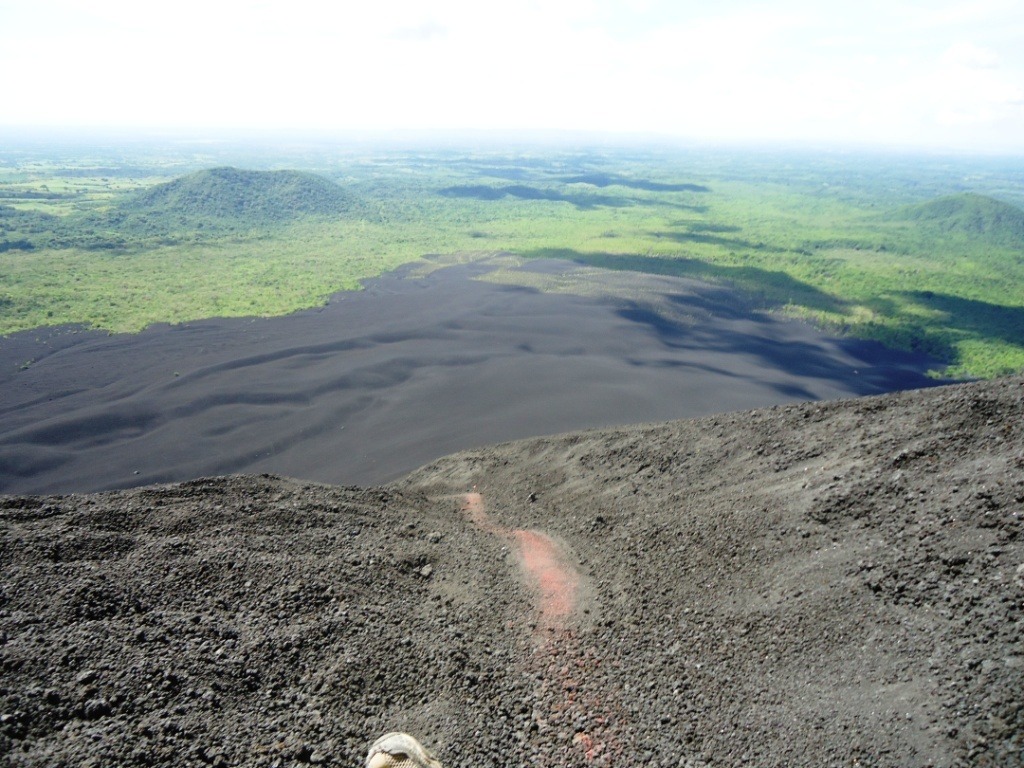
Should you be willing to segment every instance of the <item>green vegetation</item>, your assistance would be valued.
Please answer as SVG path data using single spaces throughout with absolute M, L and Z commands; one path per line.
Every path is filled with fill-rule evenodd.
M 347 151 L 306 146 L 272 154 L 234 145 L 174 147 L 84 148 L 58 151 L 21 147 L 0 151 L 0 334 L 52 324 L 81 323 L 114 331 L 136 331 L 153 322 L 181 322 L 208 316 L 278 315 L 322 303 L 330 294 L 428 253 L 513 251 L 525 258 L 560 257 L 599 267 L 686 276 L 735 284 L 764 309 L 808 319 L 840 332 L 934 355 L 956 376 L 992 376 L 1024 368 L 1024 161 L 641 150 Z
M 990 197 L 973 193 L 962 193 L 944 197 L 898 211 L 893 218 L 932 226 L 945 233 L 961 235 L 977 240 L 1019 248 L 1024 241 L 1024 213 L 1021 209 Z
M 211 228 L 231 230 L 264 228 L 270 225 L 309 216 L 342 216 L 348 211 L 352 201 L 337 184 L 314 174 L 287 170 L 275 171 L 254 171 L 222 167 L 197 172 L 137 192 L 117 202 L 114 223 L 134 233 L 142 234 L 161 229 L 166 233 Z

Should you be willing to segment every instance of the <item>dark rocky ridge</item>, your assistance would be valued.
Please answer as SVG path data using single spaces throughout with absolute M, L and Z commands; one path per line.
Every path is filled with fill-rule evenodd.
M 358 765 L 367 744 L 389 728 L 409 729 L 435 748 L 445 765 L 884 766 L 1021 765 L 1024 741 L 1024 379 L 1016 378 L 861 399 L 794 405 L 679 422 L 510 443 L 444 458 L 386 489 L 342 489 L 264 476 L 242 476 L 92 495 L 3 498 L 0 508 L 0 749 L 8 765 Z M 504 542 L 476 528 L 459 513 L 459 494 L 476 485 L 501 526 L 540 528 L 559 542 L 585 581 L 582 603 L 566 636 L 538 639 L 529 626 L 532 599 Z M 584 756 L 592 734 L 603 748 Z

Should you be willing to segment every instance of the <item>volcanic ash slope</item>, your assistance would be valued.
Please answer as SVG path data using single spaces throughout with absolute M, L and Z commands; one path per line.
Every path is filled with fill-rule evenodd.
M 1017 378 L 856 400 L 809 404 L 659 425 L 517 442 L 455 455 L 425 467 L 393 487 L 370 490 L 340 489 L 269 477 L 237 477 L 87 496 L 1 499 L 0 507 L 0 753 L 10 765 L 358 765 L 369 742 L 388 729 L 410 730 L 431 746 L 446 765 L 886 766 L 1021 765 L 1024 753 L 1024 380 Z M 543 577 L 521 568 L 534 560 L 518 549 L 536 539 L 557 547 L 556 566 L 571 575 L 573 613 L 544 617 Z

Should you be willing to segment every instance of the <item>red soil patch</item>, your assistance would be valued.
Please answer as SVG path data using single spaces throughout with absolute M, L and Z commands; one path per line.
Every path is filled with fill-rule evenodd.
M 511 532 L 518 544 L 523 566 L 536 583 L 540 596 L 539 610 L 542 621 L 545 626 L 561 627 L 574 609 L 579 577 L 561 562 L 561 556 L 556 544 L 544 534 L 530 530 L 516 530 Z
M 546 535 L 537 531 L 522 529 L 509 529 L 494 523 L 485 511 L 481 494 L 477 492 L 464 494 L 462 510 L 482 530 L 510 539 L 516 543 L 523 568 L 533 581 L 539 594 L 538 611 L 540 619 L 539 626 L 543 629 L 559 629 L 564 627 L 565 620 L 574 611 L 579 578 L 575 571 L 565 564 L 558 546 Z
M 462 512 L 483 531 L 505 538 L 516 544 L 522 568 L 533 582 L 538 595 L 538 631 L 543 633 L 541 641 L 535 650 L 535 662 L 542 673 L 542 687 L 550 692 L 551 710 L 542 721 L 544 727 L 576 727 L 581 721 L 589 723 L 587 729 L 580 728 L 573 736 L 573 744 L 582 754 L 587 763 L 596 766 L 610 765 L 620 751 L 608 732 L 609 718 L 600 714 L 606 709 L 600 700 L 583 691 L 588 673 L 601 664 L 591 649 L 581 650 L 576 632 L 565 624 L 574 611 L 580 578 L 566 563 L 558 546 L 550 537 L 536 530 L 507 528 L 494 523 L 485 510 L 482 495 L 475 491 L 463 495 Z

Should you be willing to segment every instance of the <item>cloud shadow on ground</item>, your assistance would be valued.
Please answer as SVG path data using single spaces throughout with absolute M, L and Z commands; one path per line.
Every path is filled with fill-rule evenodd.
M 471 198 L 486 201 L 498 201 L 510 196 L 524 200 L 533 200 L 569 203 L 582 210 L 590 210 L 599 206 L 614 207 L 627 207 L 635 203 L 627 198 L 602 195 L 568 194 L 549 189 L 545 189 L 523 185 L 513 185 L 497 187 L 488 185 L 466 185 L 464 186 L 452 186 L 439 190 L 439 194 L 444 197 Z
M 707 193 L 711 191 L 709 187 L 702 185 L 687 183 L 663 183 L 640 179 L 634 179 L 614 174 L 600 173 L 590 173 L 568 177 L 560 179 L 565 183 L 583 183 L 603 188 L 610 186 L 619 186 L 646 191 L 659 192 L 684 192 Z
M 760 250 L 764 248 L 764 242 L 754 242 L 739 238 L 731 238 L 699 231 L 691 231 L 689 232 L 653 232 L 649 233 L 652 237 L 669 239 L 681 243 L 696 243 L 716 245 L 731 249 L 739 249 Z
M 650 257 L 598 252 L 583 252 L 571 249 L 536 249 L 519 254 L 527 258 L 560 258 L 591 266 L 620 271 L 624 270 L 666 276 L 718 281 L 740 287 L 763 308 L 778 308 L 790 303 L 817 310 L 840 313 L 845 310 L 847 303 L 785 273 L 748 266 L 726 266 L 683 257 Z
M 984 338 L 994 338 L 1016 345 L 1024 344 L 1024 307 L 1002 305 L 927 291 L 914 291 L 901 294 L 926 307 L 940 311 L 957 318 L 957 326 Z

